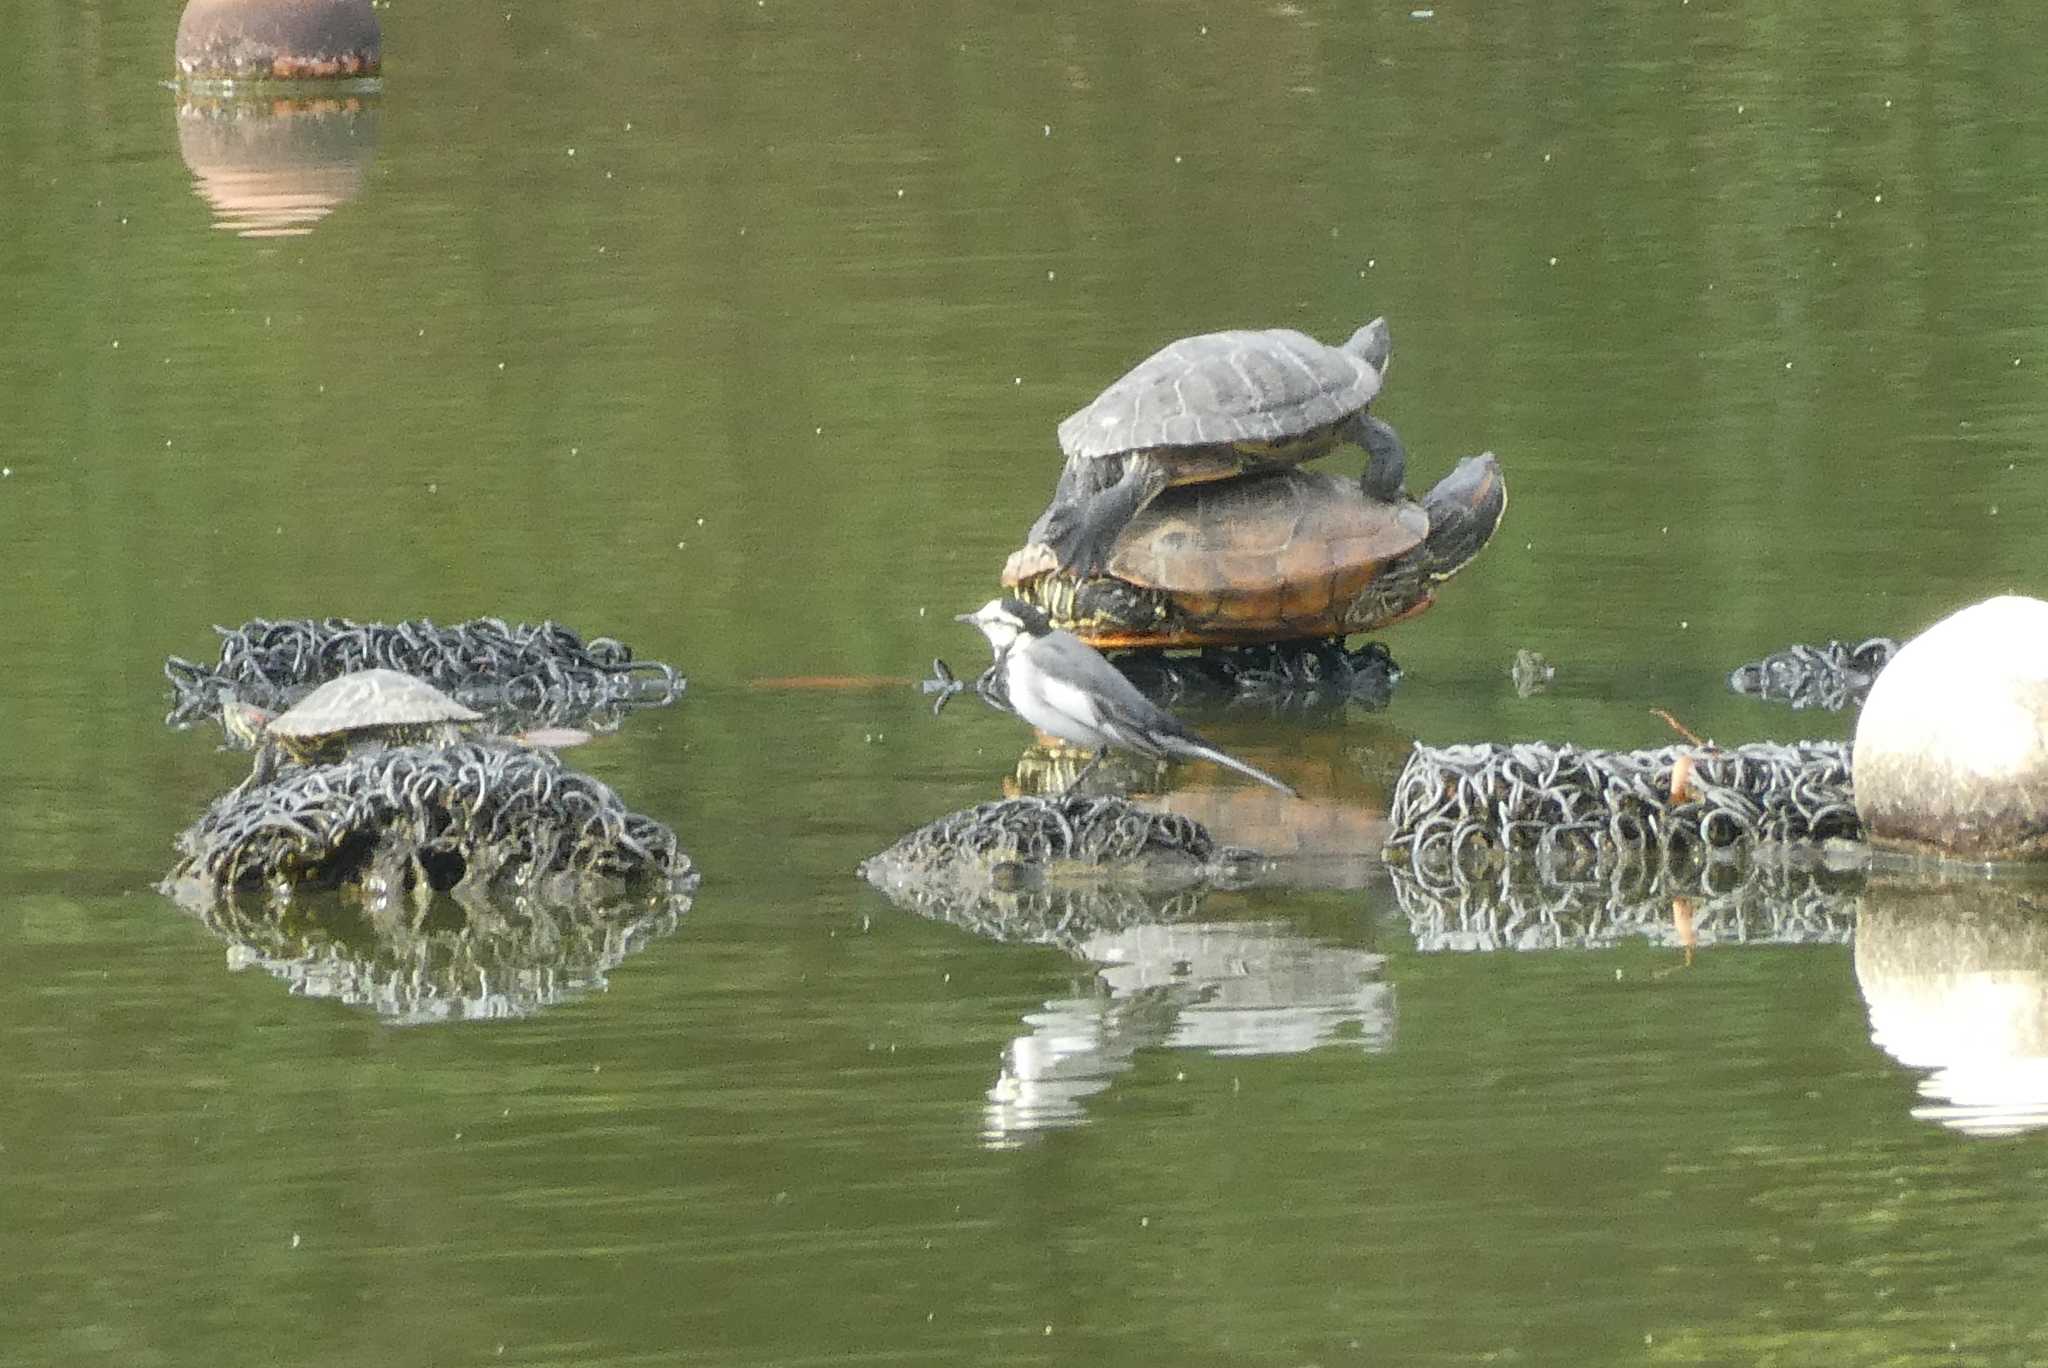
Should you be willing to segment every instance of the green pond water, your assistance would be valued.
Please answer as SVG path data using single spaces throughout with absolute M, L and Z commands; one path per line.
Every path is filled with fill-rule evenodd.
M 911 684 L 937 655 L 969 674 L 986 648 L 950 615 L 979 605 L 1053 484 L 1056 422 L 1162 341 L 1215 327 L 1292 325 L 1333 340 L 1386 313 L 1396 358 L 1378 411 L 1401 428 L 1418 489 L 1472 451 L 1498 452 L 1512 493 L 1503 532 L 1428 616 L 1386 634 L 1406 673 L 1390 709 L 1304 719 L 1198 713 L 1214 739 L 1311 789 L 1337 832 L 1368 831 L 1410 743 L 1539 738 L 1604 746 L 1664 745 L 1658 706 L 1723 742 L 1846 736 L 1854 720 L 1734 696 L 1726 672 L 1790 642 L 1907 634 L 1976 597 L 2044 588 L 2041 414 L 2048 413 L 2048 44 L 2033 6 L 1273 4 L 391 4 L 383 87 L 308 107 L 208 108 L 165 87 L 177 7 L 89 0 L 16 12 L 0 102 L 0 749 L 0 1364 L 2037 1364 L 2047 1360 L 2048 934 L 2025 899 L 1995 892 L 1756 906 L 1685 936 L 1666 918 L 1606 936 L 1432 918 L 1374 871 L 1209 897 L 1177 922 L 1056 945 L 1006 942 L 893 906 L 852 870 L 912 826 L 1002 791 L 1026 729 L 967 697 L 936 719 Z M 688 914 L 525 1016 L 407 1026 L 270 973 L 157 893 L 177 833 L 247 766 L 210 732 L 167 730 L 166 655 L 212 658 L 216 622 L 321 615 L 557 620 L 681 666 L 689 695 L 569 756 L 676 831 L 705 876 Z M 1230 775 L 1191 765 L 1172 778 L 1227 839 L 1281 840 Z M 1558 664 L 1552 691 L 1519 699 L 1506 670 L 1523 646 Z

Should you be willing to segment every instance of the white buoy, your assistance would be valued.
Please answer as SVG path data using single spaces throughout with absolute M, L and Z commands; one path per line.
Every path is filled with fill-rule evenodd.
M 1855 733 L 1853 767 L 1857 811 L 1870 840 L 1879 846 L 1974 861 L 2048 858 L 2048 603 L 2028 597 L 2002 596 L 1970 606 L 1937 623 L 1902 647 L 1871 688 Z

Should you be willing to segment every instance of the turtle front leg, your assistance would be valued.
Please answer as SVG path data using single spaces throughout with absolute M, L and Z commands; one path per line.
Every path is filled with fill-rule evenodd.
M 1120 479 L 1078 504 L 1055 505 L 1041 521 L 1048 535 L 1035 538 L 1050 548 L 1060 569 L 1081 579 L 1103 574 L 1120 533 L 1137 514 L 1170 483 L 1166 470 L 1148 454 L 1140 453 L 1126 457 Z
M 1106 462 L 1101 461 L 1069 459 L 1062 469 L 1051 501 L 1032 526 L 1026 538 L 1026 545 L 1042 545 L 1050 548 L 1072 536 L 1082 509 L 1103 490 L 1101 480 Z
M 1395 430 L 1385 421 L 1366 413 L 1356 414 L 1346 425 L 1345 438 L 1366 450 L 1371 459 L 1360 481 L 1367 496 L 1390 502 L 1405 499 L 1405 447 Z
M 230 792 L 230 796 L 238 798 L 272 783 L 282 768 L 282 759 L 279 745 L 274 739 L 258 736 L 255 742 L 255 753 L 250 773 Z

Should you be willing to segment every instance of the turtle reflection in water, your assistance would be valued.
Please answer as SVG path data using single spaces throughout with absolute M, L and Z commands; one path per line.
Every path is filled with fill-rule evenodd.
M 1085 578 L 1103 571 L 1129 523 L 1169 487 L 1213 482 L 1315 459 L 1347 439 L 1372 455 L 1364 484 L 1376 499 L 1400 499 L 1405 471 L 1402 449 L 1391 428 L 1364 413 L 1381 387 L 1390 352 L 1390 334 L 1384 319 L 1374 319 L 1338 348 L 1291 329 L 1235 330 L 1183 338 L 1157 351 L 1060 424 L 1059 439 L 1066 461 L 1053 500 L 1026 538 L 1048 564 Z
M 280 754 L 299 764 L 327 763 L 372 750 L 398 745 L 450 745 L 474 731 L 484 718 L 426 682 L 394 670 L 379 668 L 348 673 L 322 685 L 284 713 L 274 716 L 253 705 L 232 699 L 223 706 L 223 725 L 229 733 L 258 751 L 252 783 L 264 782 L 276 772 Z
M 1116 538 L 1102 575 L 1083 575 L 1064 569 L 1038 544 L 1027 545 L 1009 558 L 1002 581 L 1019 597 L 1043 609 L 1056 625 L 1101 648 L 1224 646 L 1338 636 L 1374 630 L 1426 610 L 1439 584 L 1467 565 L 1490 540 L 1506 508 L 1506 486 L 1498 461 L 1490 452 L 1466 458 L 1418 504 L 1404 496 L 1384 497 L 1362 481 L 1294 468 L 1242 479 L 1169 489 L 1130 521 Z

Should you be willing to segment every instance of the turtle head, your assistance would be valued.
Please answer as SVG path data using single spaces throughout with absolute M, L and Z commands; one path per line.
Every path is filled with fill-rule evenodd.
M 252 749 L 259 745 L 274 714 L 254 705 L 231 697 L 222 703 L 221 721 L 226 734 L 242 746 Z
M 1379 317 L 1359 328 L 1344 345 L 1342 349 L 1370 365 L 1384 379 L 1390 361 L 1391 349 L 1391 334 L 1386 318 Z

